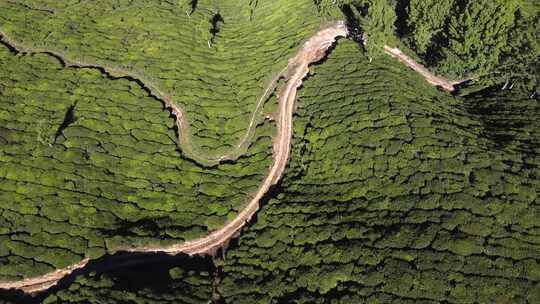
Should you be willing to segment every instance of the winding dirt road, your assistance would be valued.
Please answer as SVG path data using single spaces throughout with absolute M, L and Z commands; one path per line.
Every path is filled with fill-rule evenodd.
M 164 252 L 172 255 L 183 253 L 190 255 L 215 255 L 220 248 L 225 248 L 230 240 L 239 235 L 242 229 L 258 210 L 260 201 L 281 178 L 287 165 L 291 148 L 292 135 L 293 115 L 298 88 L 302 85 L 303 79 L 307 76 L 310 64 L 316 63 L 325 57 L 329 49 L 339 37 L 347 37 L 348 32 L 344 21 L 337 21 L 323 28 L 313 35 L 302 47 L 294 57 L 290 59 L 287 66 L 280 75 L 271 81 L 258 101 L 246 135 L 237 147 L 244 147 L 249 141 L 254 128 L 257 115 L 268 96 L 275 90 L 279 78 L 286 78 L 286 83 L 278 94 L 279 104 L 277 122 L 277 134 L 274 140 L 273 155 L 273 161 L 268 173 L 257 191 L 236 218 L 218 230 L 202 238 L 166 247 L 123 248 L 122 251 L 135 252 Z M 96 68 L 114 77 L 128 77 L 136 80 L 148 90 L 153 95 L 163 101 L 176 117 L 180 135 L 181 148 L 194 149 L 190 139 L 189 127 L 183 109 L 171 100 L 170 96 L 160 91 L 157 87 L 140 75 L 121 69 L 69 60 L 61 53 L 55 51 L 26 48 L 8 38 L 6 34 L 0 31 L 0 37 L 4 44 L 19 52 L 28 53 L 47 53 L 60 59 L 67 66 L 91 68 Z M 10 282 L 0 282 L 0 289 L 18 289 L 28 293 L 43 291 L 53 286 L 61 279 L 76 270 L 83 267 L 88 263 L 88 258 L 77 264 L 39 277 Z M 425 77 L 428 82 L 449 91 L 454 91 L 454 83 L 430 73 L 427 69 L 404 54 L 398 49 L 385 46 L 385 52 L 401 61 Z M 236 155 L 237 151 L 218 157 L 202 159 L 203 164 L 213 164 L 225 159 L 230 159 Z

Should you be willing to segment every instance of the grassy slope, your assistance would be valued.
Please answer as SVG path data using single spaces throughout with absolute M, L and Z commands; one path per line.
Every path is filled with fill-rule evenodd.
M 255 139 L 246 156 L 233 163 L 206 169 L 184 158 L 176 146 L 174 120 L 159 101 L 149 97 L 139 85 L 126 79 L 111 80 L 92 69 L 63 69 L 57 60 L 46 54 L 15 56 L 2 46 L 0 50 L 1 77 L 0 106 L 0 163 L 0 215 L 0 280 L 38 275 L 80 260 L 86 255 L 94 258 L 120 247 L 160 242 L 170 243 L 198 237 L 221 226 L 228 218 L 232 218 L 259 184 L 269 165 L 273 125 L 266 122 L 257 127 Z M 266 3 L 254 12 L 257 21 L 251 21 L 242 2 L 232 1 L 219 7 L 225 22 L 212 50 L 203 42 L 194 42 L 200 35 L 194 32 L 202 21 L 208 23 L 208 9 L 202 0 L 195 14 L 188 18 L 183 8 L 165 3 L 137 1 L 131 4 L 120 4 L 115 10 L 95 4 L 83 3 L 58 10 L 53 14 L 2 1 L 0 12 L 4 31 L 25 44 L 64 50 L 67 56 L 89 58 L 112 65 L 149 64 L 143 71 L 158 80 L 167 91 L 179 86 L 178 100 L 184 101 L 199 143 L 209 140 L 202 133 L 213 134 L 212 145 L 222 144 L 225 149 L 247 126 L 246 115 L 250 114 L 257 95 L 261 93 L 265 77 L 281 67 L 297 45 L 318 26 L 311 1 L 297 2 L 290 7 L 300 14 L 295 19 L 285 14 L 287 6 L 279 8 L 279 3 Z M 109 27 L 129 15 L 137 15 L 146 22 L 128 22 L 131 33 L 147 40 L 123 49 L 119 44 L 124 32 L 121 27 Z M 227 135 L 206 122 L 220 120 L 234 127 L 236 131 Z M 76 120 L 57 134 L 71 106 Z M 45 44 L 40 37 L 38 29 L 49 36 Z M 283 25 L 295 29 L 293 35 L 282 30 Z M 58 28 L 71 29 L 69 33 L 55 34 Z M 77 27 L 62 27 L 76 19 Z M 153 39 L 143 35 L 154 31 Z M 99 42 L 100 37 L 107 37 L 107 43 Z M 199 95 L 187 98 L 188 91 Z
M 7 2 L 0 3 L 0 18 L 3 30 L 20 41 L 39 47 L 58 50 L 66 53 L 68 57 L 108 65 L 125 67 L 145 76 L 179 103 L 185 106 L 196 137 L 195 142 L 205 152 L 227 152 L 244 134 L 257 98 L 261 94 L 268 79 L 286 64 L 287 60 L 299 44 L 320 25 L 320 20 L 314 14 L 315 8 L 311 1 L 285 1 L 261 2 L 252 14 L 247 0 L 211 1 L 198 1 L 197 8 L 193 14 L 187 15 L 188 9 L 172 2 L 139 0 L 131 3 L 104 1 L 81 2 L 75 5 L 65 5 L 50 3 L 46 7 L 56 10 L 54 14 L 27 8 Z M 224 20 L 216 23 L 217 33 L 210 49 L 208 44 L 213 26 L 212 20 L 220 20 Z
M 342 42 L 325 63 L 315 68 L 316 75 L 306 82 L 300 97 L 300 107 L 295 122 L 295 143 L 290 168 L 282 184 L 282 193 L 261 210 L 256 223 L 240 238 L 239 245 L 227 253 L 220 291 L 227 303 L 308 302 L 358 303 L 363 302 L 435 302 L 466 303 L 474 301 L 489 302 L 536 303 L 539 299 L 540 267 L 537 262 L 540 257 L 540 231 L 536 219 L 539 214 L 539 144 L 538 105 L 509 96 L 453 98 L 430 87 L 419 77 L 387 57 L 369 64 L 352 43 Z M 125 291 L 133 298 L 144 299 L 155 297 L 156 293 L 135 293 L 118 283 L 113 287 L 98 287 L 115 274 L 100 277 L 81 278 L 70 291 L 62 291 L 57 295 L 65 302 L 75 299 L 109 299 L 112 303 L 126 300 L 109 294 Z M 57 113 L 39 114 L 62 121 L 67 101 Z M 156 115 L 171 126 L 168 114 L 156 110 Z M 16 258 L 11 255 L 0 269 L 8 269 Z M 49 149 L 35 144 L 36 132 L 29 135 L 39 151 Z M 209 294 L 207 286 L 193 294 Z M 256 170 L 258 159 L 248 158 Z M 48 66 L 38 61 L 34 68 Z M 145 122 L 144 130 L 153 125 Z M 55 85 L 67 82 L 59 79 Z M 7 134 L 0 141 L 7 142 Z M 83 235 L 91 235 L 91 228 Z M 24 126 L 37 126 L 26 122 Z

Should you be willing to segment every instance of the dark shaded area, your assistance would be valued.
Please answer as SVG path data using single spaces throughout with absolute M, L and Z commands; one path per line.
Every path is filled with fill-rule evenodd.
M 194 13 L 196 9 L 198 4 L 198 0 L 192 0 L 190 1 L 191 11 L 190 10 L 189 15 L 193 14 Z
M 410 33 L 410 28 L 409 28 L 407 23 L 408 17 L 408 9 L 410 2 L 410 0 L 399 0 L 396 4 L 396 12 L 397 18 L 395 24 L 396 29 L 396 33 L 398 37 L 403 38 Z
M 443 33 L 449 29 L 447 29 L 449 22 L 447 22 L 445 26 L 445 30 L 438 33 L 432 37 L 431 43 L 428 47 L 426 53 L 423 58 L 427 65 L 431 67 L 436 66 L 437 63 L 444 59 L 443 50 L 448 47 L 449 43 L 448 37 L 446 37 Z
M 161 220 L 165 220 L 168 218 L 163 217 L 161 218 L 146 218 L 136 221 L 131 222 L 125 221 L 119 224 L 117 228 L 106 230 L 105 229 L 101 231 L 102 234 L 109 237 L 118 236 L 126 237 L 133 236 L 137 236 L 138 234 L 132 230 L 136 229 L 140 231 L 153 231 L 157 232 L 161 229 L 157 223 Z M 173 227 L 167 226 L 171 229 Z
M 215 14 L 211 20 L 212 28 L 211 26 L 210 32 L 212 36 L 210 40 L 211 43 L 213 44 L 218 33 L 219 33 L 220 29 L 220 24 L 225 22 L 221 14 L 219 12 Z
M 64 119 L 62 123 L 59 127 L 55 134 L 54 141 L 55 143 L 56 141 L 60 135 L 62 135 L 64 130 L 70 125 L 75 122 L 76 122 L 77 119 L 75 115 L 75 108 L 77 103 L 75 102 L 76 103 L 70 106 L 69 106 L 65 114 Z
M 362 40 L 362 34 L 358 19 L 350 5 L 347 4 L 340 7 L 340 8 L 345 17 L 345 18 L 347 29 L 349 33 L 349 38 L 353 40 L 361 45 L 363 45 Z
M 47 291 L 34 296 L 25 295 L 22 291 L 10 291 L 0 290 L 0 299 L 10 301 L 16 304 L 35 304 L 42 303 L 44 299 L 60 290 L 65 289 L 75 282 L 76 278 L 80 276 L 91 275 L 99 277 L 106 274 L 114 280 L 115 284 L 114 289 L 119 290 L 131 291 L 135 292 L 144 289 L 150 290 L 156 294 L 161 294 L 169 290 L 172 279 L 168 271 L 173 268 L 179 267 L 186 272 L 193 271 L 203 271 L 211 273 L 216 270 L 210 257 L 190 257 L 186 255 L 181 255 L 173 256 L 162 253 L 128 253 L 123 252 L 112 255 L 108 255 L 96 260 L 90 262 L 86 267 L 75 271 L 70 275 L 61 280 L 57 285 Z
M 478 117 L 479 121 L 483 124 L 482 136 L 490 140 L 493 148 L 502 149 L 507 147 L 514 143 L 516 143 L 512 148 L 528 154 L 532 157 L 540 147 L 539 143 L 529 140 L 520 139 L 519 134 L 529 138 L 529 132 L 537 128 L 538 124 L 530 114 L 540 112 L 540 103 L 523 98 L 521 92 L 513 92 L 509 90 L 501 91 L 498 85 L 480 90 L 467 96 L 466 110 L 470 113 Z

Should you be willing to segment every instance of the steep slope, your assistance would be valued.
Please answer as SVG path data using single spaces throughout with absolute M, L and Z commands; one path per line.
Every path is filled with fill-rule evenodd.
M 540 300 L 540 227 L 537 220 L 540 210 L 540 141 L 539 126 L 540 106 L 510 92 L 508 96 L 453 98 L 429 87 L 416 76 L 388 58 L 370 62 L 357 55 L 357 46 L 344 41 L 338 45 L 327 61 L 314 69 L 314 75 L 306 81 L 299 97 L 299 109 L 295 118 L 294 146 L 290 165 L 282 184 L 282 192 L 259 211 L 257 222 L 240 237 L 238 248 L 228 251 L 223 268 L 224 277 L 219 289 L 227 303 L 441 303 L 501 302 L 536 303 Z
M 270 203 L 250 234 L 242 238 L 225 263 L 223 284 L 218 288 L 227 302 L 344 301 L 409 301 L 444 302 L 497 301 L 534 302 L 538 296 L 538 227 L 534 220 L 538 213 L 538 106 L 514 91 L 495 94 L 479 92 L 455 99 L 426 85 L 424 79 L 387 58 L 369 64 L 352 43 L 340 45 L 336 55 L 320 66 L 302 92 L 293 162 L 278 199 Z M 103 33 L 101 26 L 113 23 L 90 9 L 91 23 L 81 23 L 63 7 L 36 7 L 14 1 L 5 4 L 9 12 L 4 15 L 10 44 L 45 50 L 52 48 L 56 55 L 32 54 L 17 56 L 6 48 L 0 57 L 6 70 L 1 89 L 3 119 L 7 124 L 1 129 L 2 193 L 8 203 L 1 204 L 4 229 L 1 234 L 3 279 L 11 280 L 39 274 L 122 249 L 137 248 L 154 251 L 208 234 L 236 216 L 268 170 L 272 124 L 262 121 L 261 105 L 273 91 L 273 81 L 284 57 L 255 66 L 269 70 L 270 79 L 250 78 L 245 85 L 264 86 L 250 97 L 251 110 L 237 116 L 244 127 L 231 133 L 212 120 L 235 121 L 215 108 L 217 98 L 231 100 L 227 93 L 240 75 L 254 75 L 254 70 L 239 64 L 239 75 L 230 75 L 227 63 L 247 58 L 252 42 L 263 44 L 269 58 L 298 48 L 290 35 L 291 44 L 277 50 L 265 40 L 249 39 L 220 50 L 218 45 L 242 36 L 247 24 L 268 28 L 252 20 L 256 10 L 245 10 L 247 2 L 202 3 L 175 22 L 182 25 L 201 20 L 203 30 L 195 36 L 207 44 L 195 51 L 197 56 L 212 48 L 213 54 L 200 60 L 208 63 L 209 82 L 193 91 L 211 95 L 187 102 L 178 96 L 172 81 L 193 80 L 189 73 L 196 66 L 169 64 L 183 79 L 171 78 L 152 65 L 162 58 L 140 45 L 129 45 L 123 55 L 100 44 L 85 57 L 81 45 Z M 132 6 L 110 8 L 122 22 L 133 9 L 157 25 L 160 16 L 169 19 L 184 8 L 165 3 L 137 1 Z M 115 298 L 109 291 L 127 292 L 103 275 L 78 284 L 81 293 Z M 75 58 L 63 63 L 92 62 L 93 68 L 62 69 L 54 57 Z M 294 99 L 303 77 L 297 76 L 281 93 Z M 188 140 L 170 114 L 188 121 L 194 136 Z M 222 164 L 208 160 L 224 154 L 235 161 L 249 147 L 248 153 L 237 162 Z M 24 25 L 44 29 L 50 25 L 53 31 L 33 38 Z M 300 17 L 291 26 L 296 34 L 316 24 L 306 24 Z M 67 40 L 56 34 L 59 24 L 68 25 Z M 285 168 L 289 150 L 285 150 L 276 170 Z M 312 3 L 294 2 L 309 15 Z M 91 7 L 75 2 L 73 12 L 82 12 Z M 290 115 L 294 101 L 279 105 L 288 108 L 279 115 Z M 267 14 L 268 25 L 277 26 L 273 15 Z M 259 125 L 252 134 L 246 131 L 251 124 Z M 282 175 L 266 176 L 274 184 Z M 132 292 L 134 298 L 155 294 Z M 116 47 L 129 44 L 129 34 Z M 78 289 L 63 299 L 77 298 Z M 154 45 L 169 47 L 158 38 Z M 283 22 L 287 16 L 284 9 L 279 16 Z M 406 268 L 407 277 L 396 280 Z M 269 117 L 275 106 L 265 109 Z M 159 86 L 167 93 L 154 93 Z M 297 69 L 304 75 L 307 65 Z M 200 45 L 190 40 L 185 46 Z M 239 102 L 234 107 L 250 108 Z M 202 286 L 207 292 L 207 275 Z M 39 14 L 55 15 L 42 19 Z
M 23 45 L 56 51 L 75 61 L 92 62 L 98 65 L 121 68 L 141 77 L 149 85 L 157 87 L 178 105 L 184 107 L 194 135 L 195 151 L 183 151 L 194 158 L 200 153 L 219 155 L 234 150 L 244 136 L 252 114 L 256 110 L 257 98 L 262 95 L 266 84 L 283 67 L 299 45 L 320 26 L 321 20 L 317 16 L 314 4 L 310 0 L 296 1 L 262 1 L 253 9 L 246 0 L 211 1 L 197 1 L 196 9 L 192 13 L 190 8 L 167 1 L 129 1 L 116 3 L 101 0 L 89 2 L 47 2 L 45 11 L 38 1 L 27 1 L 31 7 L 42 7 L 39 11 L 10 1 L 0 3 L 0 17 L 3 21 L 1 30 Z M 241 155 L 250 141 L 246 142 L 235 155 Z
M 150 97 L 137 85 L 127 80 L 107 80 L 98 71 L 73 69 L 61 70 L 56 60 L 48 56 L 16 57 L 3 48 L 0 64 L 3 72 L 2 109 L 1 160 L 2 256 L 3 264 L 0 271 L 5 278 L 35 275 L 73 264 L 86 256 L 94 258 L 121 246 L 176 242 L 199 237 L 220 226 L 240 210 L 249 194 L 255 191 L 267 168 L 269 162 L 272 131 L 268 126 L 260 128 L 250 154 L 235 164 L 224 165 L 213 168 L 203 168 L 183 158 L 176 146 L 174 120 L 158 101 Z
M 114 51 L 96 42 L 94 52 L 111 54 L 107 62 L 93 55 L 92 48 L 84 48 L 85 57 L 75 51 L 61 47 L 61 42 L 47 39 L 51 45 L 36 37 L 29 41 L 16 23 L 35 22 L 31 27 L 45 29 L 38 22 L 48 22 L 53 31 L 56 18 L 78 18 L 91 27 L 113 21 L 107 13 L 76 4 L 65 10 L 55 8 L 53 13 L 12 2 L 3 2 L 4 33 L 16 29 L 7 42 L 13 43 L 18 37 L 17 45 L 41 49 L 49 47 L 67 62 L 79 61 L 101 63 L 108 68 L 63 68 L 55 58 L 46 54 L 15 56 L 5 47 L 1 48 L 2 82 L 2 196 L 1 279 L 9 281 L 42 274 L 111 252 L 136 246 L 178 243 L 204 235 L 233 219 L 259 184 L 268 167 L 273 132 L 271 122 L 262 123 L 262 114 L 247 110 L 252 107 L 242 104 L 234 104 L 253 117 L 260 127 L 253 128 L 254 137 L 245 142 L 249 152 L 236 162 L 209 167 L 194 162 L 176 148 L 175 124 L 171 114 L 155 96 L 148 96 L 149 85 L 142 80 L 164 77 L 147 74 L 137 81 L 130 75 L 103 75 L 114 63 L 123 68 L 125 58 L 113 58 Z M 294 19 L 275 13 L 286 8 L 263 11 L 257 23 L 244 14 L 236 21 L 231 17 L 231 38 L 222 38 L 223 43 L 235 44 L 233 39 L 246 37 L 237 33 L 248 23 L 270 35 L 264 40 L 281 42 L 263 45 L 247 43 L 221 53 L 205 44 L 203 49 L 212 54 L 197 61 L 185 54 L 175 54 L 176 69 L 192 69 L 200 83 L 188 82 L 192 74 L 181 72 L 179 82 L 184 89 L 193 89 L 202 97 L 192 101 L 202 105 L 208 94 L 225 102 L 235 102 L 217 86 L 204 81 L 208 78 L 225 83 L 224 87 L 235 92 L 245 92 L 242 85 L 230 84 L 230 74 L 216 73 L 212 66 L 230 70 L 232 64 L 241 68 L 259 68 L 256 74 L 242 69 L 241 75 L 251 75 L 242 79 L 253 94 L 242 100 L 253 105 L 257 104 L 257 95 L 264 95 L 258 85 L 264 83 L 261 74 L 268 74 L 286 60 L 280 56 L 293 50 L 303 40 L 274 29 L 287 20 L 294 27 L 301 28 L 299 36 L 313 28 L 306 24 L 307 17 Z M 172 14 L 180 8 L 165 3 L 147 2 L 147 7 L 127 4 L 115 18 L 123 19 L 126 14 L 149 14 L 145 27 L 158 26 L 160 13 Z M 69 42 L 76 45 L 89 43 L 91 35 L 104 35 L 103 29 L 96 28 L 72 34 Z M 175 23 L 196 29 L 197 20 L 209 21 L 202 16 L 184 15 L 184 21 Z M 312 2 L 296 3 L 298 12 L 312 12 Z M 188 53 L 190 45 L 195 45 L 194 56 L 203 56 L 193 41 L 189 41 L 179 48 Z M 246 126 L 227 116 L 227 121 L 240 126 L 238 133 L 246 134 Z M 171 45 L 166 35 L 157 35 L 161 39 L 152 46 Z M 139 52 L 128 57 L 144 56 L 148 50 L 133 47 Z M 227 19 L 227 13 L 237 12 L 232 8 L 223 8 L 223 16 Z M 226 135 L 218 134 L 218 143 L 227 143 Z M 248 67 L 237 63 L 241 59 L 254 63 Z M 209 69 L 197 70 L 191 65 L 204 64 Z M 219 58 L 220 54 L 234 55 L 225 62 Z M 185 103 L 177 103 L 186 106 L 187 114 L 196 116 Z M 225 105 L 218 113 L 231 114 Z M 165 60 L 167 52 L 153 55 Z M 155 82 L 164 86 L 164 91 L 171 89 L 163 82 Z M 119 7 L 106 11 L 113 15 Z M 195 138 L 203 140 L 202 136 L 195 131 Z M 191 124 L 196 131 L 197 123 L 192 119 Z M 145 57 L 144 64 L 155 62 Z M 78 12 L 92 15 L 82 18 Z M 162 67 L 175 68 L 162 62 Z M 258 49 L 254 55 L 250 46 Z M 118 33 L 110 29 L 112 37 Z M 202 5 L 200 11 L 207 12 Z
M 326 61 L 315 67 L 300 93 L 295 125 L 293 155 L 279 194 L 261 209 L 256 220 L 227 252 L 223 261 L 216 260 L 220 275 L 218 291 L 225 303 L 469 303 L 475 301 L 501 303 L 536 303 L 540 298 L 538 225 L 535 220 L 539 213 L 538 198 L 539 106 L 513 92 L 491 96 L 480 92 L 461 98 L 451 97 L 432 88 L 421 77 L 389 58 L 368 63 L 353 43 L 341 41 Z M 70 286 L 49 296 L 48 301 L 72 302 L 82 300 L 96 301 L 115 292 L 129 293 L 131 300 L 175 304 L 175 297 L 158 300 L 160 291 L 152 290 L 133 294 L 127 286 L 128 279 L 109 281 L 110 273 L 97 276 L 86 276 Z M 123 301 L 112 297 L 111 304 Z M 185 275 L 182 280 L 190 280 L 191 275 Z

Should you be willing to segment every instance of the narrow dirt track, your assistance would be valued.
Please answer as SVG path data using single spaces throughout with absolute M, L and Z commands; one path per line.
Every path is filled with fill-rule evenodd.
M 0 289 L 19 289 L 27 293 L 34 293 L 49 289 L 57 284 L 60 279 L 69 275 L 74 271 L 78 269 L 82 268 L 87 265 L 90 260 L 89 258 L 85 258 L 80 262 L 63 269 L 59 269 L 55 271 L 36 278 L 30 278 L 24 279 L 20 281 L 0 283 Z
M 343 21 L 338 21 L 327 26 L 316 33 L 307 41 L 294 57 L 290 59 L 286 69 L 268 85 L 264 93 L 257 103 L 257 108 L 261 107 L 268 95 L 274 90 L 278 80 L 282 77 L 286 78 L 286 84 L 278 94 L 279 105 L 277 123 L 277 134 L 274 140 L 273 162 L 264 180 L 256 192 L 236 218 L 218 230 L 202 238 L 166 247 L 157 247 L 123 248 L 122 251 L 135 252 L 160 252 L 173 255 L 182 253 L 190 255 L 213 255 L 221 248 L 226 247 L 230 240 L 239 235 L 242 229 L 258 210 L 260 201 L 281 178 L 288 162 L 291 146 L 292 136 L 293 114 L 298 89 L 309 72 L 309 65 L 319 61 L 325 57 L 329 49 L 339 37 L 347 37 L 348 33 L 346 25 Z M 88 258 L 77 264 L 42 276 L 11 282 L 0 282 L 0 289 L 18 289 L 28 293 L 43 291 L 53 286 L 61 279 L 75 270 L 84 267 L 88 262 Z M 453 83 L 443 78 L 432 74 L 424 67 L 416 62 L 396 48 L 385 46 L 385 52 L 403 62 L 421 75 L 430 83 L 443 88 L 448 91 L 454 91 Z M 48 53 L 62 60 L 67 66 L 84 67 L 94 67 L 112 75 L 116 72 L 122 75 L 128 72 L 91 64 L 75 63 L 54 52 L 21 48 L 0 31 L 0 35 L 4 43 L 21 52 L 36 53 Z M 176 116 L 179 129 L 185 131 L 189 127 L 184 117 L 184 112 L 181 107 L 172 102 L 168 96 L 162 93 L 152 84 L 144 83 L 150 92 L 161 98 Z M 254 126 L 255 117 L 251 119 L 250 128 Z M 141 81 L 145 78 L 130 76 Z M 246 136 L 244 141 L 250 137 Z
M 458 81 L 452 82 L 445 78 L 435 75 L 422 65 L 420 64 L 397 48 L 393 48 L 385 44 L 384 49 L 385 53 L 395 58 L 423 76 L 427 82 L 435 86 L 438 86 L 450 92 L 455 90 L 454 86 L 464 81 Z
M 201 152 L 201 148 L 193 142 L 192 137 L 191 127 L 186 117 L 183 106 L 173 101 L 173 97 L 169 94 L 161 90 L 158 85 L 148 79 L 142 74 L 134 70 L 130 70 L 120 67 L 115 67 L 108 65 L 85 61 L 71 58 L 63 52 L 58 50 L 35 48 L 27 46 L 12 39 L 4 32 L 0 29 L 0 42 L 15 52 L 25 54 L 47 54 L 57 59 L 66 67 L 96 69 L 107 75 L 114 79 L 125 78 L 136 82 L 153 97 L 164 103 L 164 106 L 169 109 L 176 118 L 175 122 L 178 129 L 178 144 L 184 156 L 203 166 L 209 167 L 217 165 L 225 161 L 232 161 L 236 160 L 246 152 L 252 140 L 256 126 L 257 119 L 260 115 L 264 104 L 267 99 L 274 91 L 277 85 L 277 82 L 284 70 L 277 76 L 272 79 L 264 91 L 257 100 L 255 107 L 250 119 L 249 125 L 244 135 L 232 150 L 226 153 L 210 155 L 206 153 Z

